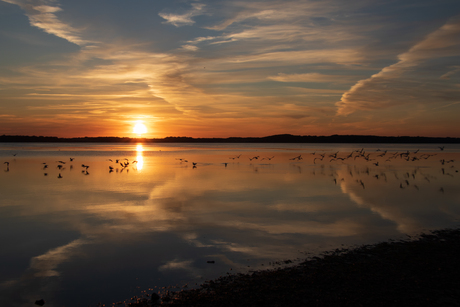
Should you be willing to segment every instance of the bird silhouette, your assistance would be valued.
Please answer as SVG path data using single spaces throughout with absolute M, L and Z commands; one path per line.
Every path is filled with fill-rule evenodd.
M 329 155 L 329 157 L 336 158 L 337 158 L 337 156 L 338 152 L 335 153 L 331 155 Z

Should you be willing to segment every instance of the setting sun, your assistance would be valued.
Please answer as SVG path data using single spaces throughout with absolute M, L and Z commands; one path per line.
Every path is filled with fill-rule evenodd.
M 147 128 L 144 124 L 139 122 L 140 123 L 136 123 L 136 124 L 133 128 L 133 133 L 138 134 L 142 134 L 147 133 Z

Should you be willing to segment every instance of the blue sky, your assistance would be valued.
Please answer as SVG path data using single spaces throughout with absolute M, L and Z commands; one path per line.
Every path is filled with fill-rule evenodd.
M 353 134 L 445 136 L 460 137 L 460 126 L 457 122 L 460 112 L 460 1 L 211 1 L 135 0 L 76 1 L 64 0 L 0 0 L 0 134 L 24 134 L 66 136 L 135 136 L 131 128 L 138 122 L 144 123 L 148 130 L 146 137 L 184 136 L 203 137 L 258 136 L 286 133 L 308 135 Z

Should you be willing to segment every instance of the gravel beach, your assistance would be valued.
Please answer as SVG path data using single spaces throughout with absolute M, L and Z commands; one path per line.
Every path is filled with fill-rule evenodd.
M 155 306 L 160 305 L 183 306 L 460 306 L 460 229 L 445 229 L 419 235 L 416 240 L 404 241 L 391 241 L 349 249 L 338 249 L 313 258 L 293 267 L 242 274 L 231 275 L 204 283 L 200 288 L 165 294 L 158 300 L 156 294 L 130 302 L 129 306 Z

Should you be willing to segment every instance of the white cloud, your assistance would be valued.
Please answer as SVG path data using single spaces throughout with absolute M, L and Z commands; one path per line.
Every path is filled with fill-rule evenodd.
M 165 12 L 159 13 L 159 16 L 166 20 L 165 23 L 169 23 L 175 25 L 173 26 L 179 27 L 185 25 L 191 25 L 195 23 L 196 22 L 192 20 L 193 17 L 204 14 L 203 13 L 203 11 L 205 6 L 206 5 L 197 3 L 193 3 L 192 5 L 192 9 L 191 10 L 187 12 L 182 14 L 166 13 Z
M 184 45 L 180 48 L 187 51 L 197 51 L 199 48 L 197 46 L 189 44 L 185 45 Z

